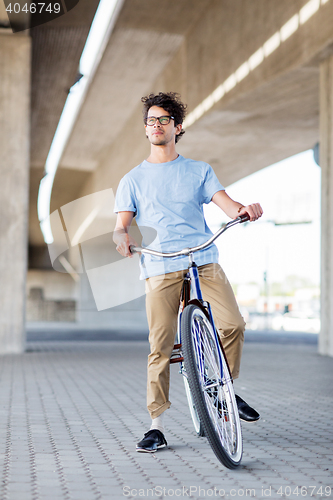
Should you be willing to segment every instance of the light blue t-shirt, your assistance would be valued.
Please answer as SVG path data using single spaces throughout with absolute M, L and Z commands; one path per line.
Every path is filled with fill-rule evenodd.
M 185 158 L 179 155 L 174 161 L 154 164 L 145 160 L 122 178 L 117 191 L 114 211 L 117 213 L 121 211 L 131 211 L 135 213 L 137 224 L 143 234 L 142 246 L 164 252 L 171 252 L 198 245 L 208 240 L 212 234 L 204 219 L 203 204 L 208 204 L 216 192 L 224 189 L 218 180 L 211 166 L 206 163 Z M 166 259 L 148 255 L 141 254 L 140 262 L 141 270 L 141 279 L 172 272 L 187 269 L 189 261 L 187 256 Z M 214 244 L 208 248 L 194 254 L 194 260 L 198 266 L 218 262 L 218 249 Z M 149 232 L 148 228 L 153 229 L 154 241 L 149 241 Z

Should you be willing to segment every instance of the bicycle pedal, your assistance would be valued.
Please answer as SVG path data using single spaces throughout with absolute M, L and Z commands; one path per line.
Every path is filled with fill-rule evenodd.
M 175 344 L 172 352 L 170 358 L 170 364 L 176 363 L 184 361 L 184 360 L 181 349 L 181 344 Z

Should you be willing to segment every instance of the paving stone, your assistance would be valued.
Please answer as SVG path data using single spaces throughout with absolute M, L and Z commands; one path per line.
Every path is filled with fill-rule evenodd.
M 23 484 L 30 485 L 31 483 L 31 476 L 19 476 L 13 477 L 12 475 L 11 479 L 11 483 L 14 484 Z
M 31 487 L 30 483 L 19 483 L 15 482 L 17 483 L 10 483 L 9 486 L 9 491 L 13 491 L 29 492 L 31 488 Z

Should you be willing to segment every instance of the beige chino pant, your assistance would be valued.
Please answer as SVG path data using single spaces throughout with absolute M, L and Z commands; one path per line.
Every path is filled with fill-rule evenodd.
M 170 407 L 169 394 L 170 372 L 170 358 L 175 341 L 180 296 L 183 280 L 188 270 L 184 270 L 153 277 L 147 279 L 145 284 L 146 290 L 146 303 L 147 317 L 150 331 L 149 335 L 150 351 L 148 358 L 147 397 L 147 406 L 151 417 L 155 418 Z M 203 299 L 211 304 L 215 324 L 217 328 L 223 345 L 233 378 L 239 377 L 240 363 L 244 338 L 245 323 L 241 315 L 231 286 L 219 264 L 213 263 L 198 267 Z

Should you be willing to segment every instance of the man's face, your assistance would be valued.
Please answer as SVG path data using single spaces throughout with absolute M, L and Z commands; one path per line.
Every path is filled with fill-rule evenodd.
M 145 125 L 146 134 L 151 144 L 158 146 L 163 146 L 173 142 L 175 142 L 175 136 L 179 134 L 183 126 L 180 124 L 175 127 L 175 123 L 173 119 L 171 119 L 168 125 L 163 125 L 159 124 L 161 123 L 157 119 L 154 125 Z M 156 106 L 152 106 L 148 112 L 147 118 L 152 117 L 158 118 L 162 116 L 171 116 L 169 112 L 160 107 Z

